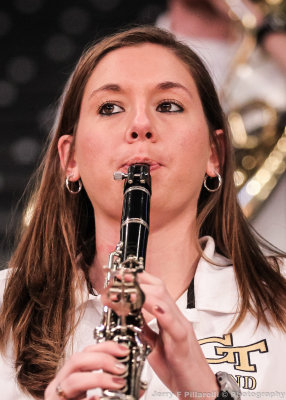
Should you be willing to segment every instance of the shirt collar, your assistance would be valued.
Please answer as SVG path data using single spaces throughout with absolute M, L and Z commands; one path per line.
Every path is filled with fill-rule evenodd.
M 101 301 L 101 295 L 97 294 L 95 290 L 93 289 L 94 293 L 90 293 L 89 288 L 88 290 L 87 284 L 85 280 L 84 281 L 83 279 L 81 288 L 78 287 L 76 290 L 76 311 L 78 311 L 82 309 L 82 307 L 86 307 L 89 302 L 93 302 L 96 307 L 97 308 L 101 308 L 103 307 Z
M 201 243 L 205 245 L 203 253 L 206 258 L 211 260 L 214 264 L 201 257 L 197 267 L 194 279 L 195 305 L 197 310 L 213 311 L 223 313 L 229 313 L 233 314 L 238 312 L 239 298 L 239 293 L 237 283 L 235 277 L 233 266 L 229 260 L 215 252 L 215 244 L 213 238 L 207 236 L 200 239 Z

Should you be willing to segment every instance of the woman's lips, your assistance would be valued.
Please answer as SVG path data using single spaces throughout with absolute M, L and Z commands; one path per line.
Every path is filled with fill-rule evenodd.
M 120 171 L 127 173 L 128 171 L 129 166 L 133 164 L 148 164 L 150 167 L 150 171 L 153 171 L 160 168 L 162 166 L 159 162 L 151 161 L 135 160 L 137 161 L 134 161 L 128 162 L 120 167 Z
M 161 164 L 157 163 L 153 163 L 155 164 L 150 165 L 150 171 L 152 171 L 161 167 Z

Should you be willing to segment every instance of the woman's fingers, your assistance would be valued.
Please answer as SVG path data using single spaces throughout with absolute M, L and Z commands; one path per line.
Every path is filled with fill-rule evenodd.
M 120 372 L 119 362 L 117 357 L 124 357 L 129 353 L 129 349 L 125 346 L 111 341 L 106 342 L 97 344 L 86 347 L 82 352 L 77 353 L 73 354 L 67 363 L 63 367 L 58 374 L 59 379 L 63 379 L 67 375 L 73 372 L 78 371 L 90 371 L 95 370 L 102 369 L 108 372 L 116 374 L 122 374 L 123 371 Z
M 115 374 L 121 374 L 126 370 L 125 365 L 119 362 L 118 359 L 110 355 L 103 353 L 97 352 L 95 357 L 94 353 L 83 353 L 79 356 L 75 355 L 74 359 L 71 362 L 70 371 L 90 371 L 102 369 L 103 370 Z
M 71 399 L 76 398 L 88 390 L 98 388 L 114 390 L 118 390 L 125 386 L 126 380 L 123 378 L 116 376 L 103 372 L 98 372 L 94 373 L 90 372 L 76 372 L 71 374 L 63 380 L 61 381 L 60 385 L 66 397 Z
M 153 308 L 153 313 L 157 319 L 158 323 L 162 332 L 162 329 L 166 335 L 166 332 L 172 340 L 173 340 L 175 344 L 182 344 L 193 331 L 191 323 L 182 315 L 181 311 L 177 308 L 175 313 L 170 312 L 170 309 L 164 310 L 161 305 L 155 305 Z
M 85 347 L 82 352 L 104 352 L 108 354 L 111 354 L 117 357 L 119 357 L 128 353 L 130 351 L 129 350 L 128 346 L 123 343 L 118 343 L 111 341 L 104 341 L 106 342 L 99 343 Z
M 123 358 L 128 356 L 129 350 L 127 346 L 113 342 L 109 341 L 89 346 L 81 352 L 73 354 L 58 373 L 53 381 L 48 386 L 45 393 L 45 400 L 54 400 L 58 399 L 57 388 L 60 384 L 61 389 L 67 398 L 76 399 L 83 399 L 87 390 L 97 388 L 107 388 L 116 390 L 124 386 L 126 382 L 123 377 L 126 372 L 126 366 L 120 362 L 119 358 Z
M 138 279 L 141 289 L 145 292 L 146 300 L 143 307 L 156 318 L 161 328 L 176 342 L 180 342 L 185 339 L 189 329 L 191 329 L 190 323 L 186 319 L 177 306 L 175 302 L 171 297 L 162 281 L 158 278 L 145 272 L 139 275 Z

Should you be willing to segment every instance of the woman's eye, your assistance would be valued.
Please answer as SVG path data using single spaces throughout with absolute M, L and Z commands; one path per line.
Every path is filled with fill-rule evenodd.
M 183 107 L 174 102 L 168 101 L 166 101 L 159 104 L 156 110 L 163 113 L 166 112 L 181 112 L 183 111 Z
M 121 107 L 113 103 L 104 103 L 99 109 L 99 114 L 104 115 L 110 115 L 120 113 L 124 111 L 125 110 Z

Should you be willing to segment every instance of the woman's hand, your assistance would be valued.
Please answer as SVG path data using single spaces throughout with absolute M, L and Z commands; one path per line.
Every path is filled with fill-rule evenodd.
M 62 400 L 66 398 L 72 400 L 87 399 L 86 395 L 86 391 L 91 389 L 100 388 L 105 389 L 118 390 L 124 386 L 127 381 L 119 376 L 124 373 L 126 368 L 116 357 L 124 357 L 128 355 L 129 349 L 123 345 L 118 344 L 114 342 L 109 341 L 86 347 L 82 352 L 74 353 L 59 371 L 54 380 L 50 382 L 45 392 L 44 400 Z M 62 395 L 56 394 L 62 390 Z
M 207 398 L 211 398 L 210 392 L 215 398 L 219 390 L 215 376 L 211 370 L 205 358 L 194 333 L 192 324 L 188 321 L 180 311 L 161 280 L 144 271 L 142 274 L 138 274 L 138 280 L 146 298 L 143 309 L 157 318 L 158 324 L 160 330 L 159 334 L 154 333 L 148 326 L 145 327 L 144 332 L 145 337 L 153 349 L 148 358 L 150 364 L 158 376 L 164 383 L 175 395 L 179 393 L 191 392 L 204 393 Z

